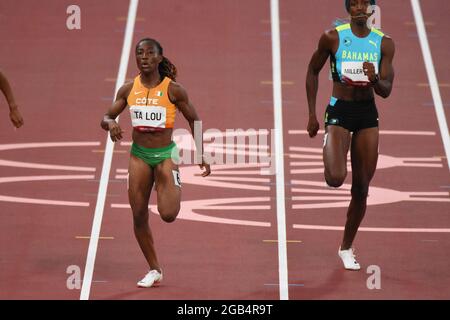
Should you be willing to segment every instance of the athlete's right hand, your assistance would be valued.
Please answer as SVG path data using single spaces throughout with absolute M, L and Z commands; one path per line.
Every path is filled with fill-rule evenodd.
M 122 134 L 123 132 L 119 125 L 116 121 L 112 121 L 108 123 L 108 126 L 111 139 L 114 142 L 118 141 L 122 139 Z
M 309 117 L 307 128 L 308 133 L 311 138 L 316 136 L 319 129 L 319 123 L 316 116 L 315 115 Z

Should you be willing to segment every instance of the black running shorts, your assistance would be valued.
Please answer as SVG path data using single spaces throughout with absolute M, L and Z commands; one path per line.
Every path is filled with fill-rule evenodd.
M 378 127 L 378 113 L 374 99 L 359 101 L 348 101 L 332 98 L 329 105 L 327 106 L 325 116 L 325 126 L 334 125 L 340 126 L 352 132 L 367 128 Z

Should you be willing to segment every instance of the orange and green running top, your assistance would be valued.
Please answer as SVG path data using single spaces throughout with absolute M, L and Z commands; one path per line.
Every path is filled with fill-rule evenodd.
M 141 83 L 140 76 L 137 76 L 134 80 L 133 86 L 127 98 L 127 102 L 130 108 L 130 112 L 133 128 L 141 132 L 160 131 L 166 128 L 173 128 L 176 114 L 176 107 L 170 100 L 168 94 L 169 85 L 172 80 L 166 76 L 159 85 L 153 88 L 147 88 Z

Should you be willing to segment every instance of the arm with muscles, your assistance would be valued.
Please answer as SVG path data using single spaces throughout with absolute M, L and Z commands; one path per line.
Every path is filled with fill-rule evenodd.
M 368 62 L 364 62 L 363 67 L 365 73 L 368 77 L 376 94 L 386 99 L 390 94 L 392 90 L 393 83 L 394 77 L 394 70 L 392 64 L 395 52 L 395 48 L 394 43 L 391 38 L 385 36 L 382 41 L 381 49 L 382 55 L 382 59 L 380 63 L 380 71 L 378 76 L 375 72 L 374 64 Z
M 124 110 L 127 105 L 127 97 L 132 87 L 132 83 L 128 83 L 123 85 L 119 90 L 117 94 L 116 99 L 108 110 L 104 116 L 103 120 L 101 122 L 101 127 L 105 130 L 110 132 L 111 141 L 115 142 L 122 139 L 122 134 L 123 132 L 119 125 L 115 120 L 120 113 Z
M 22 126 L 24 122 L 14 98 L 11 88 L 7 79 L 0 71 L 0 89 L 3 93 L 4 94 L 9 106 L 10 112 L 10 119 L 13 124 L 16 128 L 18 128 Z
M 194 130 L 195 121 L 201 121 L 197 114 L 196 110 L 192 104 L 189 100 L 186 90 L 179 84 L 175 82 L 171 82 L 169 89 L 170 100 L 173 101 L 176 106 L 181 112 L 185 118 L 188 122 L 194 139 L 195 141 L 195 128 Z M 202 156 L 202 164 L 199 165 L 201 169 L 206 169 L 202 174 L 203 177 L 210 175 L 211 171 L 209 164 L 205 162 L 203 155 Z M 201 137 L 202 151 L 203 149 L 203 133 Z
M 310 137 L 316 136 L 319 129 L 319 123 L 316 114 L 316 100 L 319 82 L 319 74 L 332 51 L 332 44 L 336 37 L 333 31 L 326 31 L 321 37 L 319 41 L 318 48 L 314 53 L 309 64 L 306 79 L 306 90 L 308 103 L 309 117 L 307 128 Z

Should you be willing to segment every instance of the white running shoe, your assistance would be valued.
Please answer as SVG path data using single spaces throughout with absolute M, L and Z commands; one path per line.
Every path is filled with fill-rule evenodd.
M 339 248 L 338 253 L 339 256 L 342 260 L 344 264 L 345 269 L 350 270 L 360 270 L 360 264 L 356 261 L 353 247 L 346 250 L 341 250 L 340 246 Z
M 161 269 L 161 273 L 156 270 L 150 270 L 143 279 L 138 282 L 137 285 L 139 287 L 148 288 L 159 285 L 163 277 Z

